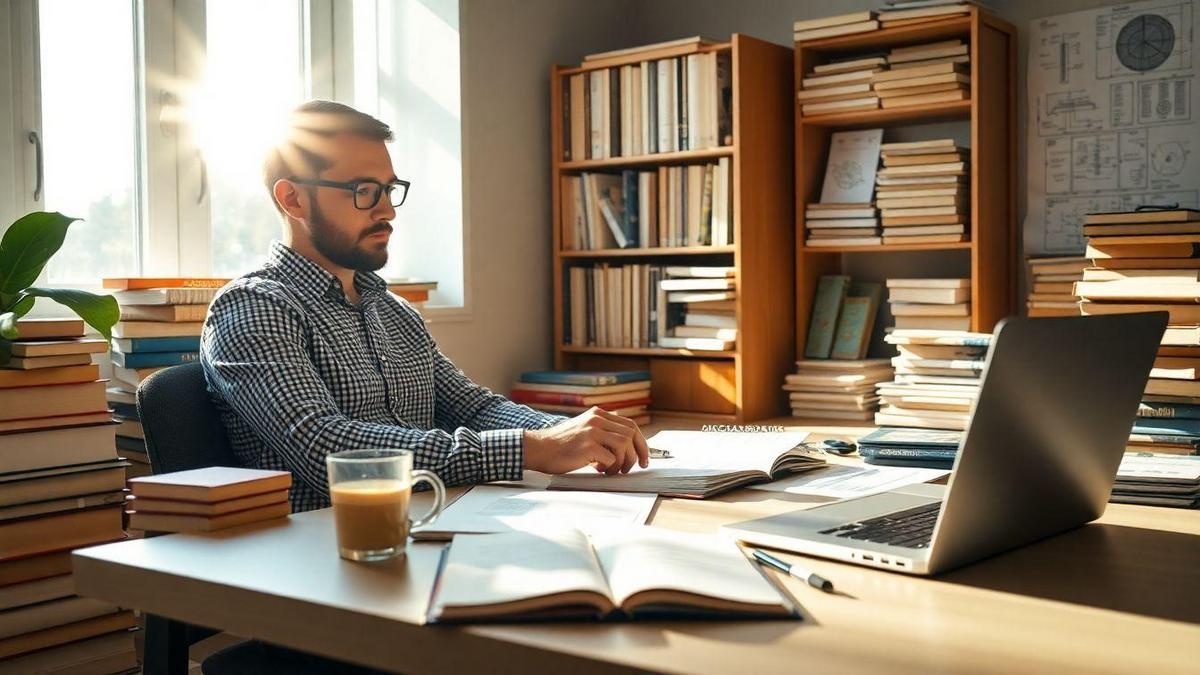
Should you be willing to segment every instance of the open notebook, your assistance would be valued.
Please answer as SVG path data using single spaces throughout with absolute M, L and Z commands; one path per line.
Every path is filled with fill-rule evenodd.
M 670 458 L 652 458 L 647 469 L 634 468 L 629 474 L 611 476 L 597 473 L 590 466 L 568 474 L 551 477 L 548 489 L 600 491 L 646 492 L 678 497 L 706 498 L 746 484 L 768 481 L 786 474 L 805 471 L 826 465 L 821 455 L 802 446 L 808 432 L 789 432 L 767 433 L 740 432 L 663 431 L 648 439 L 649 447 L 670 453 Z
M 476 535 L 457 535 L 444 554 L 441 573 L 434 589 L 428 620 L 432 622 L 525 621 L 569 618 L 613 620 L 644 618 L 800 618 L 793 599 L 773 582 L 730 541 L 717 536 L 688 534 L 648 527 L 615 529 L 590 537 L 575 529 Z

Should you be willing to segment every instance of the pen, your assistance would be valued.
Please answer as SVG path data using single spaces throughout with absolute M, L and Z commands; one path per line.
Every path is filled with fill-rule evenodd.
M 752 549 L 753 557 L 761 563 L 768 565 L 804 581 L 813 587 L 828 592 L 833 592 L 832 582 L 797 564 L 789 564 L 758 549 Z
M 661 450 L 654 448 L 649 448 L 649 458 L 668 459 L 673 458 L 673 456 L 669 450 Z

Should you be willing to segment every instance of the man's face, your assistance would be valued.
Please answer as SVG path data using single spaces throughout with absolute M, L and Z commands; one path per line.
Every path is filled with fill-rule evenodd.
M 355 207 L 355 194 L 348 190 L 323 187 L 307 187 L 310 203 L 308 231 L 313 247 L 331 262 L 343 268 L 366 272 L 378 270 L 385 265 L 388 257 L 387 246 L 392 230 L 390 223 L 396 214 L 385 191 L 373 207 L 366 210 Z M 325 140 L 321 154 L 331 161 L 331 166 L 319 174 L 319 179 L 347 183 L 370 179 L 386 184 L 397 179 L 384 142 L 344 133 Z

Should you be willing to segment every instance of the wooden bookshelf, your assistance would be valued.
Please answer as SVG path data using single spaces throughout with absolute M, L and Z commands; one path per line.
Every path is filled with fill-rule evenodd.
M 653 412 L 674 415 L 697 415 L 733 422 L 770 418 L 787 412 L 778 387 L 784 375 L 794 367 L 795 336 L 794 265 L 793 135 L 791 80 L 792 50 L 736 33 L 729 42 L 688 49 L 673 48 L 611 58 L 579 66 L 551 68 L 551 91 L 554 368 L 578 370 L 640 369 L 651 371 Z M 563 93 L 567 76 L 591 70 L 709 51 L 730 51 L 733 77 L 733 145 L 710 149 L 595 160 L 564 160 Z M 720 352 L 646 348 L 604 348 L 564 344 L 563 272 L 567 267 L 607 260 L 664 264 L 734 265 L 738 291 L 736 303 L 737 350 Z M 731 157 L 733 229 L 733 245 L 603 250 L 563 250 L 560 195 L 561 177 L 579 172 L 708 162 L 721 157 Z
M 988 332 L 1016 306 L 1016 28 L 991 14 L 972 8 L 969 14 L 925 23 L 795 44 L 793 98 L 795 120 L 796 274 L 796 358 L 803 357 L 811 307 L 820 275 L 840 273 L 850 256 L 904 252 L 947 252 L 962 259 L 957 264 L 961 276 L 971 278 L 971 331 Z M 968 125 L 971 151 L 969 242 L 867 246 L 814 247 L 805 246 L 805 204 L 819 200 L 831 132 L 843 129 L 920 124 L 951 121 Z M 970 45 L 971 97 L 968 101 L 802 117 L 799 103 L 794 97 L 805 72 L 833 57 L 960 37 Z M 926 276 L 916 266 L 910 276 Z

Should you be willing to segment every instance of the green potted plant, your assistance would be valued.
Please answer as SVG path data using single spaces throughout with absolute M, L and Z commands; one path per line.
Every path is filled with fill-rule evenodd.
M 47 298 L 67 307 L 107 339 L 111 341 L 111 329 L 121 316 L 116 299 L 108 295 L 98 295 L 81 290 L 37 287 L 33 285 L 52 256 L 61 248 L 70 225 L 78 219 L 55 212 L 33 212 L 17 220 L 8 228 L 0 242 L 0 366 L 10 359 L 9 341 L 19 338 L 17 322 L 33 308 L 37 298 Z

